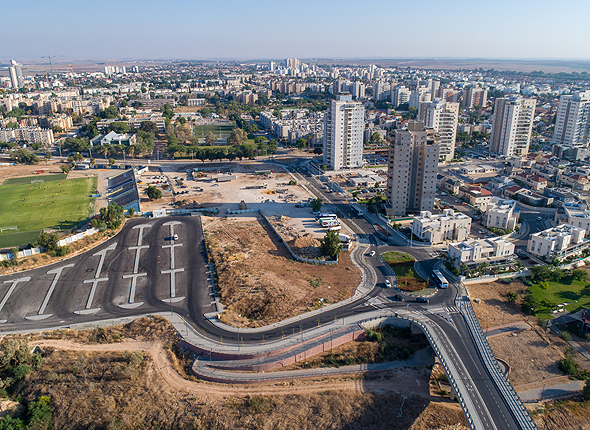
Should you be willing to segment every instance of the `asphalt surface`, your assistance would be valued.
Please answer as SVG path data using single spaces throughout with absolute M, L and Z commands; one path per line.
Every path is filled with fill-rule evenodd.
M 205 270 L 206 257 L 199 217 L 180 216 L 157 219 L 130 219 L 121 232 L 96 248 L 74 257 L 49 266 L 0 277 L 0 325 L 0 333 L 21 330 L 41 329 L 78 323 L 164 311 L 172 309 L 182 315 L 187 315 L 190 311 L 202 313 L 214 311 L 210 298 Z M 172 288 L 171 274 L 162 272 L 170 271 L 173 263 L 176 270 L 174 292 Z M 178 236 L 178 240 L 172 240 L 171 227 Z M 174 245 L 174 262 L 172 262 L 170 245 Z M 139 240 L 140 231 L 143 232 L 141 244 Z M 131 293 L 135 277 L 135 292 Z M 178 224 L 169 225 L 171 221 Z

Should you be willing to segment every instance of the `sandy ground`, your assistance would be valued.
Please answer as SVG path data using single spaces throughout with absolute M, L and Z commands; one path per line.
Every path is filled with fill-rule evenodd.
M 326 304 L 336 302 L 351 296 L 361 280 L 360 271 L 352 262 L 347 252 L 342 252 L 337 266 L 310 265 L 293 260 L 282 243 L 277 240 L 275 234 L 269 235 L 269 230 L 263 221 L 251 216 L 229 218 L 203 217 L 203 224 L 211 257 L 215 264 L 218 276 L 218 283 L 225 309 L 222 315 L 222 320 L 230 325 L 252 327 L 269 324 L 290 317 Z M 310 244 L 317 241 L 308 236 L 290 241 L 293 246 Z

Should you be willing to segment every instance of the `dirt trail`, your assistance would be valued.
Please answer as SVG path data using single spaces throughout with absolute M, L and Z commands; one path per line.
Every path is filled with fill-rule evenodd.
M 418 380 L 425 378 L 418 371 L 410 370 L 399 370 L 393 379 L 377 380 L 356 379 L 354 376 L 312 379 L 305 379 L 305 381 L 295 381 L 279 382 L 272 384 L 230 385 L 188 380 L 179 374 L 170 357 L 171 353 L 160 342 L 138 341 L 127 339 L 121 342 L 106 344 L 93 344 L 87 345 L 59 339 L 48 339 L 30 342 L 31 346 L 49 347 L 74 351 L 103 352 L 142 351 L 148 352 L 154 362 L 147 369 L 149 379 L 154 383 L 158 383 L 151 378 L 155 372 L 162 377 L 170 390 L 180 392 L 186 392 L 200 397 L 214 395 L 224 396 L 243 395 L 270 395 L 316 393 L 328 390 L 353 390 L 366 392 L 381 393 L 403 390 L 404 394 L 417 394 L 434 402 L 442 399 L 430 396 L 427 382 Z

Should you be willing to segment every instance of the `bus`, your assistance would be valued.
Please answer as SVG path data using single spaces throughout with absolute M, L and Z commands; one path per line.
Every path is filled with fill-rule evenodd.
M 327 220 L 323 220 L 321 224 L 323 228 L 324 227 L 328 227 L 338 225 L 340 225 L 340 221 L 336 219 L 331 219 L 329 220 L 325 219 Z
M 336 214 L 325 213 L 321 213 L 317 215 L 315 219 L 318 221 L 321 219 L 325 219 L 327 218 L 332 219 L 336 219 L 338 218 Z
M 351 207 L 352 210 L 359 216 L 363 216 L 363 212 L 361 208 L 358 206 L 354 204 Z
M 433 273 L 434 281 L 438 284 L 440 288 L 448 288 L 448 282 L 447 280 L 442 274 L 439 270 L 434 270 Z

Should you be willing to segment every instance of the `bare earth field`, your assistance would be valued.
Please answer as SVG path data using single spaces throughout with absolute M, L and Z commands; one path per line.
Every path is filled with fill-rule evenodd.
M 517 391 L 525 391 L 536 387 L 535 383 L 542 385 L 543 379 L 551 379 L 546 386 L 564 383 L 563 374 L 557 367 L 557 363 L 564 358 L 569 346 L 557 336 L 551 332 L 542 328 L 538 325 L 536 317 L 523 314 L 518 304 L 508 303 L 506 293 L 511 290 L 521 297 L 516 301 L 519 303 L 524 291 L 524 286 L 520 281 L 515 281 L 510 284 L 504 284 L 497 282 L 467 285 L 475 312 L 483 329 L 489 328 L 514 322 L 529 322 L 530 329 L 513 334 L 495 336 L 489 339 L 489 343 L 493 350 L 496 357 L 510 363 L 511 367 L 510 380 Z M 585 369 L 590 364 L 585 358 L 576 353 L 571 357 Z M 478 304 L 474 300 L 478 298 L 482 301 Z
M 66 429 L 109 428 L 128 429 L 139 428 L 216 429 L 220 428 L 251 429 L 391 429 L 462 430 L 466 428 L 463 413 L 455 402 L 438 402 L 427 393 L 429 374 L 426 370 L 402 369 L 377 375 L 338 377 L 241 386 L 207 383 L 186 376 L 185 360 L 165 347 L 175 340 L 174 332 L 164 318 L 146 318 L 121 326 L 84 332 L 62 331 L 26 337 L 32 345 L 39 345 L 46 359 L 38 370 L 32 372 L 20 383 L 18 390 L 23 399 L 30 401 L 49 394 L 54 409 L 53 420 L 54 428 Z
M 243 327 L 255 327 L 270 324 L 318 307 L 350 297 L 361 281 L 360 271 L 355 267 L 346 251 L 341 253 L 338 265 L 334 267 L 309 265 L 292 260 L 286 249 L 267 228 L 261 221 L 253 216 L 227 218 L 203 217 L 203 224 L 207 237 L 208 249 L 217 269 L 218 283 L 225 309 L 220 319 L 231 325 Z

